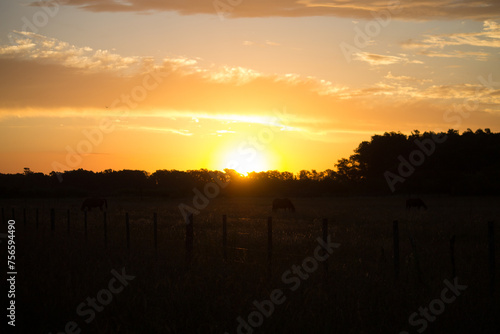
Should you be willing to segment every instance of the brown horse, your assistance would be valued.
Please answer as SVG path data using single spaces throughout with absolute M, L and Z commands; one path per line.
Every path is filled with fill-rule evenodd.
M 427 211 L 427 207 L 425 203 L 419 198 L 411 198 L 406 200 L 406 209 L 410 209 L 415 206 L 419 211 L 421 207 L 425 208 Z
M 295 207 L 291 201 L 287 198 L 280 199 L 278 198 L 276 199 L 274 199 L 272 205 L 272 211 L 275 212 L 279 210 L 279 209 L 288 210 L 291 212 L 295 212 Z
M 81 210 L 84 211 L 86 210 L 91 211 L 91 208 L 95 207 L 99 207 L 102 212 L 103 208 L 103 205 L 107 210 L 107 201 L 106 199 L 98 198 L 88 198 L 84 200 L 81 207 Z

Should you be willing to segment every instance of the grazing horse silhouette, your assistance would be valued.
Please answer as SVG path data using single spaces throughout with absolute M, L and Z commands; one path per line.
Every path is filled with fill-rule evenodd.
M 102 212 L 103 209 L 103 205 L 107 210 L 107 201 L 106 199 L 98 198 L 88 198 L 84 200 L 81 207 L 81 210 L 84 211 L 88 209 L 88 211 L 91 211 L 91 208 L 94 207 L 99 207 Z
M 406 209 L 410 209 L 415 206 L 419 211 L 421 207 L 425 208 L 427 211 L 427 207 L 425 203 L 419 198 L 411 198 L 406 200 Z
M 272 205 L 272 211 L 275 212 L 279 209 L 288 210 L 291 212 L 295 212 L 295 207 L 291 201 L 287 198 L 280 199 L 278 198 L 276 199 L 274 199 Z

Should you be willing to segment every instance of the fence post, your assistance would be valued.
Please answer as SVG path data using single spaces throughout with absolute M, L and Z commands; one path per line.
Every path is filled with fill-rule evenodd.
M 53 208 L 52 207 L 50 212 L 51 218 L 51 232 L 54 232 L 55 228 L 55 209 Z
M 127 211 L 125 219 L 126 221 L 126 234 L 127 252 L 129 256 L 130 254 L 130 232 L 129 219 L 129 215 Z
M 155 259 L 157 256 L 157 245 L 158 247 L 157 240 L 157 213 L 155 212 L 153 216 L 154 234 L 154 243 L 155 255 Z
M 103 221 L 104 237 L 104 242 L 106 248 L 107 246 L 107 212 L 105 211 L 103 211 Z
M 223 248 L 223 257 L 224 261 L 227 261 L 227 216 L 225 215 L 222 216 L 223 220 L 223 234 L 222 238 Z
M 451 264 L 452 274 L 452 278 L 456 277 L 456 273 L 455 256 L 455 242 L 456 238 L 455 235 L 452 235 L 451 239 L 450 237 L 450 250 Z
M 68 209 L 67 212 L 67 231 L 69 235 L 70 233 L 70 209 Z
M 272 259 L 272 217 L 268 217 L 267 228 L 268 226 L 268 263 L 270 266 Z
M 398 221 L 396 220 L 394 221 L 393 222 L 393 240 L 394 260 L 394 266 L 395 278 L 398 278 L 399 273 L 400 269 L 400 262 L 399 241 L 399 232 Z
M 328 219 L 326 218 L 324 218 L 322 224 L 323 240 L 325 244 L 327 244 L 328 234 Z M 328 272 L 328 263 L 325 259 L 325 261 L 323 261 L 324 267 L 324 272 L 326 276 Z
M 492 297 L 494 296 L 495 278 L 495 254 L 494 233 L 494 222 L 489 220 L 488 225 L 488 242 L 489 258 L 489 262 L 490 284 L 490 293 Z
M 84 227 L 85 241 L 87 241 L 87 234 L 88 236 L 87 227 L 87 212 L 88 211 L 84 210 Z
M 186 263 L 190 263 L 192 259 L 193 248 L 194 240 L 194 222 L 193 215 L 192 213 L 188 216 L 188 220 L 186 226 Z
M 39 223 L 39 210 L 40 209 L 36 208 L 35 215 L 36 228 L 38 231 Z

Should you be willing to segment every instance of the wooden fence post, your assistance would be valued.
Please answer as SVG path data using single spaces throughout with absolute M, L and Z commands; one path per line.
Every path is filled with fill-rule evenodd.
M 187 263 L 191 263 L 192 259 L 193 248 L 194 240 L 194 221 L 193 214 L 188 215 L 188 220 L 186 226 L 186 261 Z
M 223 233 L 222 237 L 223 249 L 223 257 L 224 261 L 227 261 L 227 216 L 225 215 L 222 216 L 223 224 Z
M 107 248 L 107 212 L 105 211 L 103 211 L 103 222 L 104 236 L 104 240 L 105 248 Z
M 399 241 L 399 232 L 398 221 L 396 220 L 397 221 L 393 221 L 393 241 L 394 261 L 394 268 L 395 278 L 398 278 L 400 269 L 400 262 Z
M 70 209 L 68 209 L 67 212 L 67 233 L 70 234 Z
M 87 241 L 88 232 L 86 231 L 88 230 L 87 227 L 87 212 L 88 211 L 84 210 L 84 229 L 85 241 Z
M 268 263 L 270 266 L 272 259 L 272 217 L 268 217 L 267 228 L 268 226 Z
M 455 235 L 451 235 L 453 236 L 450 239 L 450 250 L 451 264 L 452 274 L 452 278 L 454 278 L 456 277 L 456 273 L 455 256 L 455 242 L 456 238 Z
M 125 219 L 126 221 L 126 236 L 127 252 L 130 256 L 130 232 L 129 215 L 127 211 Z
M 488 225 L 488 237 L 489 263 L 490 285 L 490 293 L 492 297 L 494 295 L 495 281 L 495 254 L 494 233 L 494 222 L 489 220 Z
M 323 240 L 325 244 L 327 244 L 328 234 L 328 219 L 326 218 L 324 218 L 322 224 Z M 326 259 L 324 262 L 323 260 L 324 268 L 324 272 L 326 276 L 328 272 L 328 263 Z
M 54 232 L 55 228 L 55 209 L 53 208 L 52 207 L 50 212 L 51 218 L 51 232 Z
M 157 238 L 158 227 L 157 226 L 157 213 L 155 212 L 153 216 L 154 238 L 154 244 L 155 254 L 155 258 L 157 258 L 157 249 L 158 245 Z

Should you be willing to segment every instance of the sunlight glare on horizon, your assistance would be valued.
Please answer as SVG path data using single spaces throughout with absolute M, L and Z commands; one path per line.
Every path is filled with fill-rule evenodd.
M 233 146 L 221 149 L 220 153 L 216 154 L 214 163 L 217 170 L 232 169 L 245 176 L 252 172 L 260 172 L 275 169 L 279 166 L 272 166 L 271 162 L 277 159 L 272 159 L 269 152 L 265 150 L 260 150 L 246 143 L 243 143 L 238 146 Z

